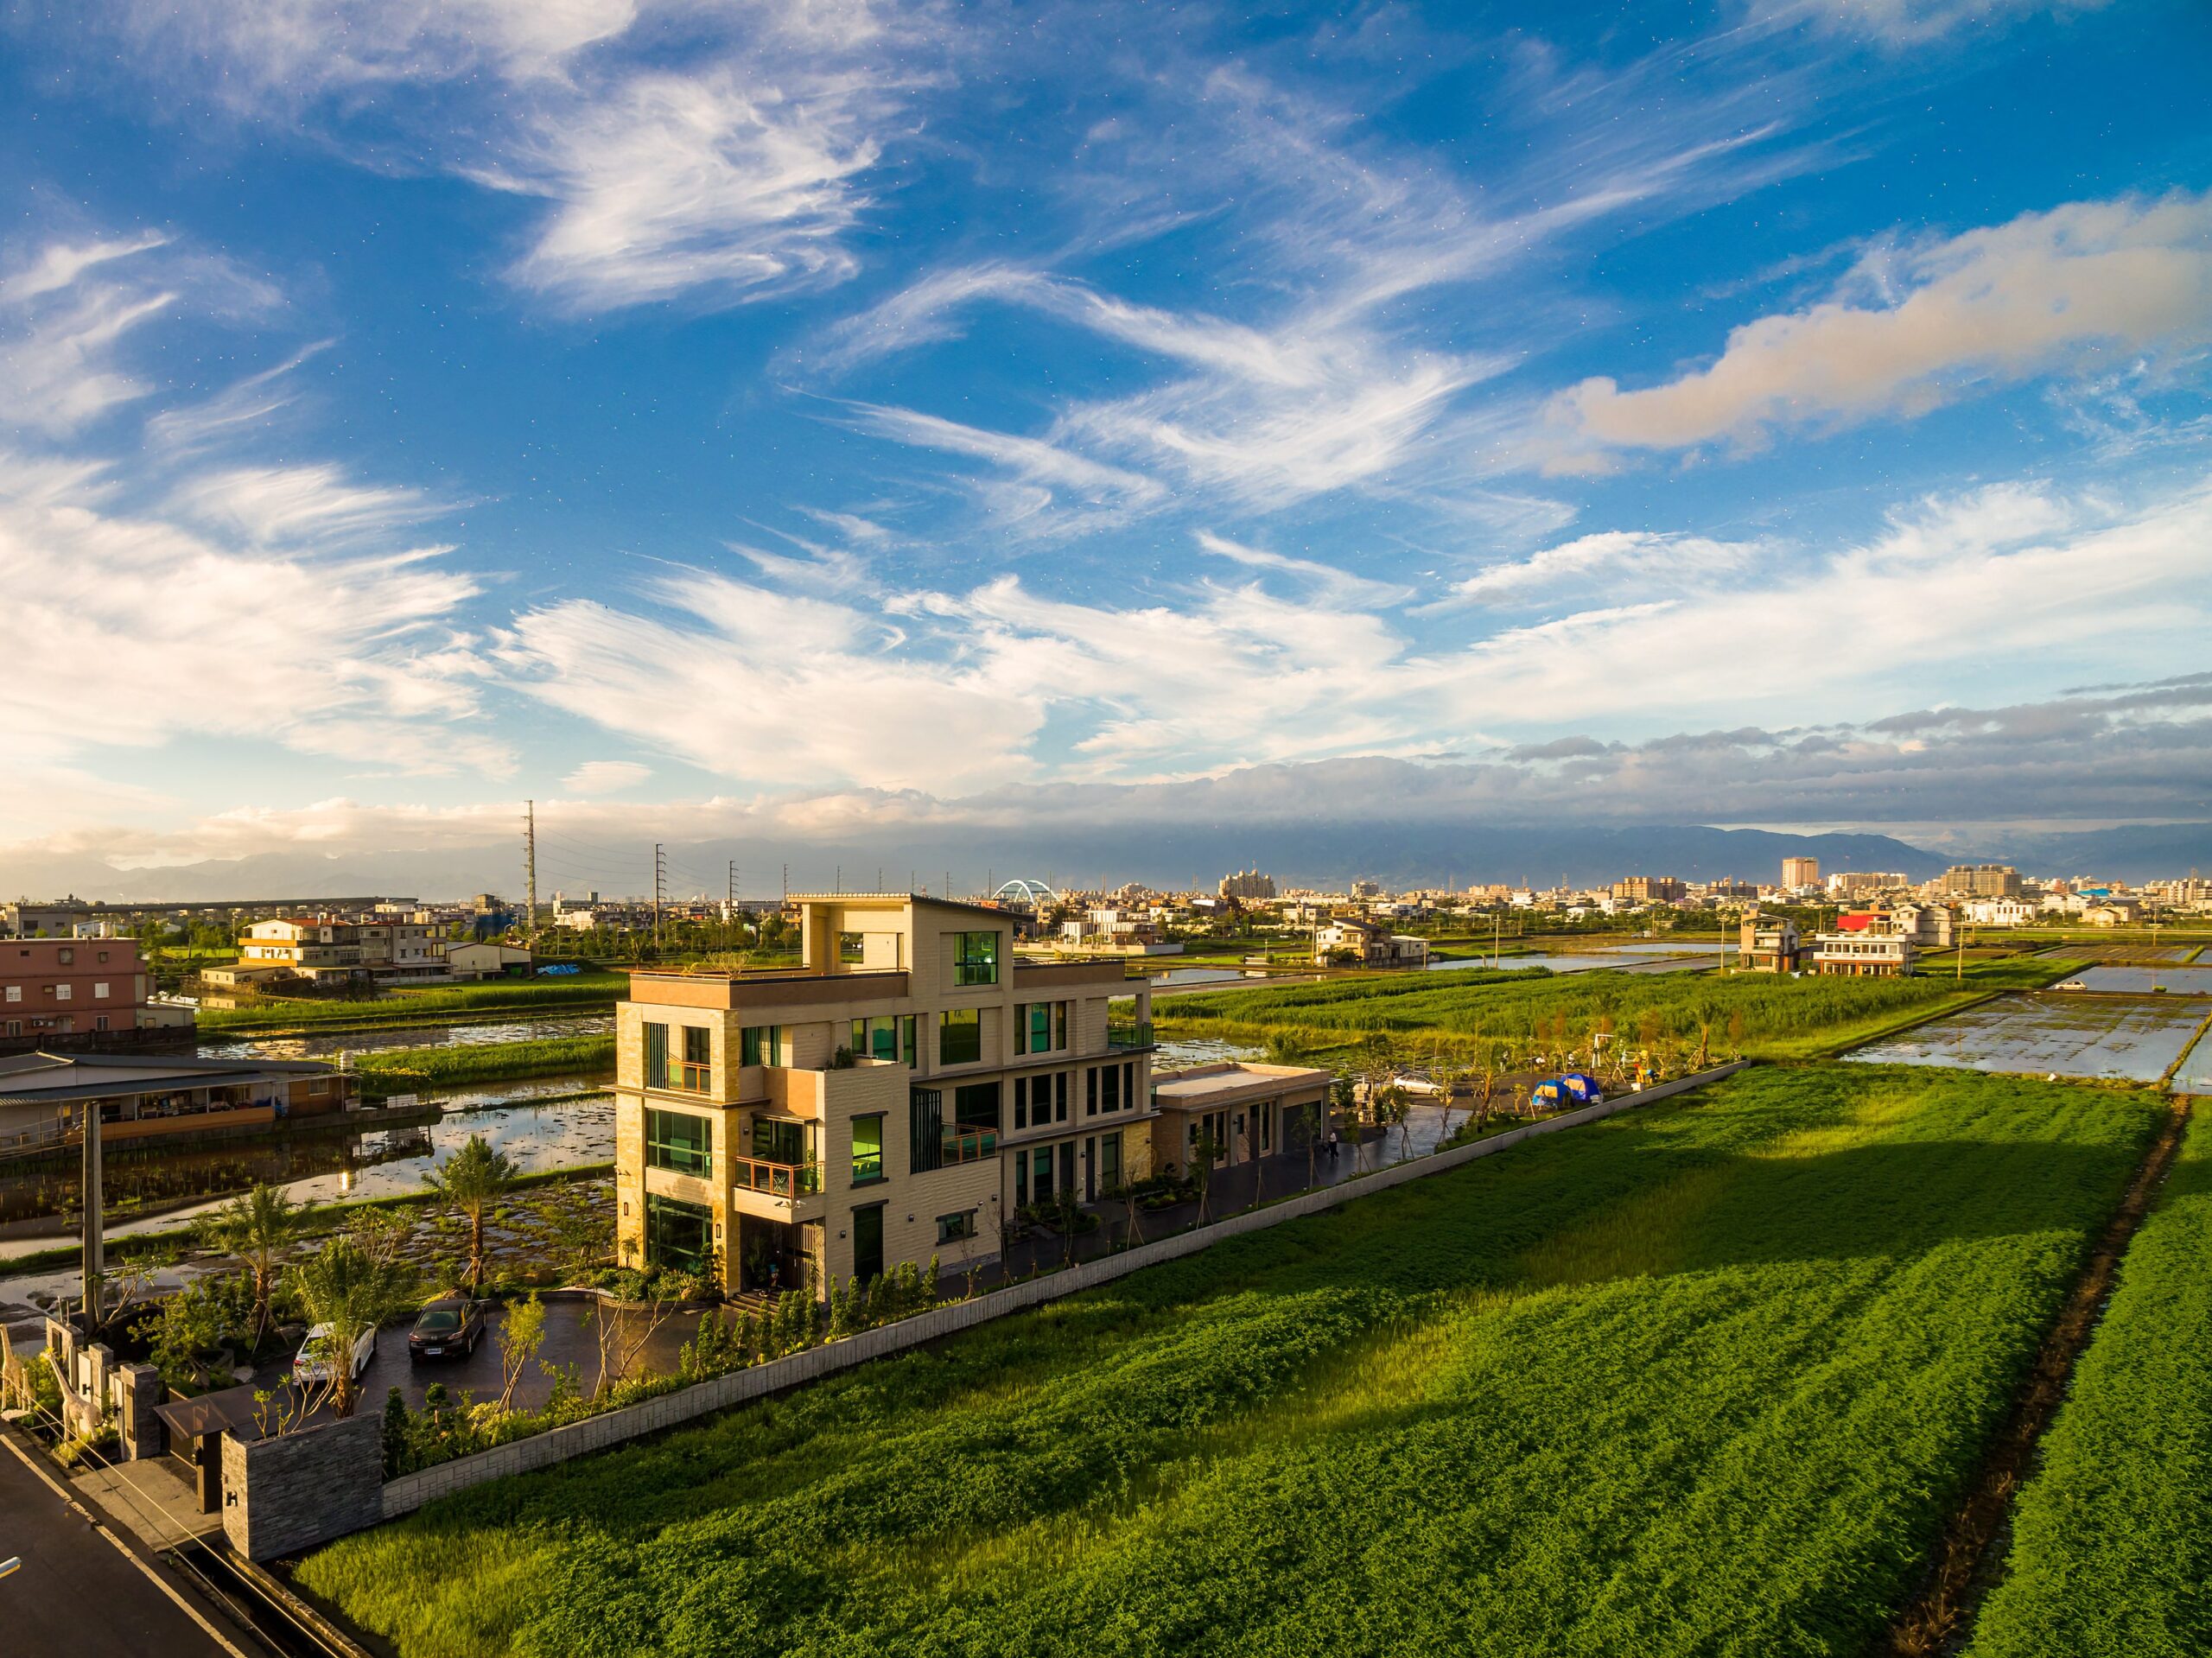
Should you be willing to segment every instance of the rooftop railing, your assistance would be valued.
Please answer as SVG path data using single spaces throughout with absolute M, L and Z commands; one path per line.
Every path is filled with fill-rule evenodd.
M 1116 1051 L 1141 1051 L 1152 1049 L 1155 1045 L 1153 1023 L 1149 1021 L 1116 1021 L 1109 1023 L 1107 1037 L 1109 1049 Z

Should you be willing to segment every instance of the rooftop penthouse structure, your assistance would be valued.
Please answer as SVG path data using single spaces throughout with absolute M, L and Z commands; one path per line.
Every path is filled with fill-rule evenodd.
M 799 969 L 761 974 L 639 969 L 617 1015 L 617 1248 L 625 1264 L 710 1270 L 727 1292 L 801 1289 L 821 1295 L 831 1277 L 867 1279 L 936 1255 L 945 1270 L 997 1255 L 1001 1229 L 1015 1210 L 1070 1194 L 1084 1202 L 1150 1171 L 1149 987 L 1127 984 L 1120 962 L 1017 964 L 1012 949 L 1018 918 L 1005 910 L 903 893 L 797 895 L 803 946 Z M 1110 999 L 1135 991 L 1135 1020 L 1109 1021 Z

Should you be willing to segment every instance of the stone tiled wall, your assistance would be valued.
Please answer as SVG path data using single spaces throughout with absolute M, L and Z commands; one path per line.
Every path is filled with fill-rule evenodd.
M 377 1523 L 384 1515 L 379 1420 L 373 1412 L 272 1438 L 249 1441 L 226 1432 L 222 1438 L 225 1534 L 232 1547 L 250 1560 L 261 1562 L 302 1551 L 335 1537 Z

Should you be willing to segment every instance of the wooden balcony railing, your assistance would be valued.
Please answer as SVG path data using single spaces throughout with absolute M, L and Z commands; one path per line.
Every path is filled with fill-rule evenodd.
M 713 1092 L 713 1069 L 711 1064 L 699 1064 L 685 1062 L 671 1064 L 670 1070 L 670 1085 L 674 1090 L 699 1094 L 708 1094 Z
M 734 1185 L 783 1199 L 796 1199 L 821 1191 L 820 1163 L 788 1164 L 741 1158 L 731 1159 Z
M 997 1149 L 998 1130 L 995 1128 L 963 1128 L 948 1125 L 943 1130 L 939 1167 L 978 1161 L 995 1154 Z

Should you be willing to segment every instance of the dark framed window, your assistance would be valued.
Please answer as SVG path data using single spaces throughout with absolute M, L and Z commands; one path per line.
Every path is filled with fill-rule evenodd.
M 955 934 L 954 984 L 958 987 L 996 985 L 999 981 L 999 933 L 995 930 Z
M 1030 1089 L 1030 1078 L 1018 1077 L 1014 1083 L 1013 1127 L 1017 1132 L 1028 1127 L 1028 1105 Z
M 806 1162 L 806 1124 L 796 1120 L 755 1117 L 753 1121 L 752 1156 L 757 1160 L 780 1164 L 798 1165 Z
M 711 1063 L 711 1032 L 704 1026 L 685 1026 L 683 1032 L 683 1058 L 686 1064 L 706 1065 Z
M 1103 1096 L 1100 1108 L 1102 1111 L 1111 1113 L 1120 1109 L 1122 1077 L 1119 1067 L 1107 1066 L 1103 1069 Z
M 712 1172 L 713 1122 L 709 1117 L 649 1108 L 645 1112 L 645 1159 L 647 1166 L 690 1175 L 709 1176 Z
M 646 1022 L 644 1026 L 645 1087 L 665 1089 L 669 1084 L 670 1065 L 669 1027 L 665 1023 Z
M 1096 1115 L 1099 1109 L 1099 1096 L 1100 1090 L 1098 1069 L 1093 1067 L 1086 1070 L 1085 1092 L 1086 1096 L 1085 1115 Z
M 850 1050 L 855 1057 L 893 1062 L 899 1058 L 899 1041 L 902 1022 L 911 1024 L 911 1015 L 905 1022 L 894 1015 L 853 1020 L 850 1024 Z
M 917 1015 L 900 1016 L 899 1024 L 900 1044 L 907 1065 L 912 1069 L 918 1061 L 917 1036 L 918 1024 Z
M 1122 1181 L 1122 1132 L 1117 1130 L 1098 1136 L 1098 1176 L 1100 1191 L 1111 1191 L 1118 1187 Z
M 982 1058 L 981 1009 L 948 1009 L 940 1013 L 939 1064 L 945 1065 L 976 1063 Z
M 740 1064 L 744 1065 L 780 1065 L 787 1063 L 786 1047 L 782 1027 L 770 1026 L 743 1027 L 741 1035 Z
M 1054 1074 L 1055 1115 L 1057 1121 L 1065 1122 L 1069 1118 L 1070 1074 L 1064 1071 Z
M 856 1185 L 880 1182 L 886 1178 L 883 1153 L 883 1115 L 874 1114 L 855 1117 L 852 1121 L 853 1151 L 852 1183 Z
M 1054 1013 L 1058 1004 L 1033 1003 L 1021 1006 L 1017 1011 L 1019 1045 L 1020 1052 L 1030 1054 L 1049 1051 L 1058 1045 L 1054 1039 Z M 1064 1017 L 1059 1024 L 1064 1032 Z
M 712 1255 L 713 1221 L 711 1212 L 707 1208 L 648 1193 L 645 1198 L 645 1264 L 668 1266 L 696 1271 L 706 1265 Z
M 865 959 L 865 935 L 856 931 L 841 931 L 838 935 L 838 959 L 842 964 L 861 964 Z
M 975 1238 L 977 1235 L 976 1210 L 970 1210 L 937 1217 L 937 1241 L 939 1245 Z
M 1001 1083 L 993 1081 L 959 1086 L 954 1092 L 956 1121 L 963 1128 L 986 1128 L 995 1130 L 1001 1127 Z

